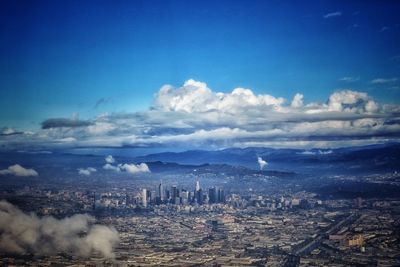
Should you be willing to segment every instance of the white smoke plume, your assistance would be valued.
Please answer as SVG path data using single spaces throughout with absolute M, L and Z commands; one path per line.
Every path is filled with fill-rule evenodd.
M 58 219 L 48 216 L 41 218 L 32 213 L 29 214 L 25 213 L 15 206 L 4 200 L 0 201 L 0 252 L 4 253 L 21 254 L 46 255 L 54 255 L 60 253 L 64 253 L 76 256 L 85 257 L 89 257 L 93 252 L 97 252 L 106 258 L 113 258 L 114 254 L 113 249 L 119 241 L 119 237 L 115 228 L 107 226 L 95 224 L 95 218 L 85 214 L 80 214 L 62 219 Z
M 257 160 L 261 171 L 262 169 L 263 171 L 263 168 L 267 165 L 269 164 L 259 156 L 258 156 Z

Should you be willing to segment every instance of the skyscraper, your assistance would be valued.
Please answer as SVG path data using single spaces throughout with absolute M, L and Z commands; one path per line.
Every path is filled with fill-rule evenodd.
M 196 189 L 195 187 L 196 191 L 196 192 L 200 190 L 201 188 L 200 189 L 200 185 L 199 181 L 196 181 Z
M 209 204 L 217 203 L 217 192 L 215 187 L 211 187 L 213 188 L 209 188 Z
M 142 201 L 143 207 L 147 207 L 147 189 L 143 189 L 142 192 Z
M 161 181 L 158 187 L 158 196 L 159 196 L 161 201 L 163 201 L 165 199 L 164 195 L 164 191 L 162 181 Z
M 176 186 L 172 186 L 171 191 L 171 202 L 172 204 L 176 204 L 176 198 L 179 197 L 179 192 Z
M 203 193 L 201 188 L 195 192 L 196 194 L 195 193 L 196 199 L 198 204 L 201 205 L 203 204 Z
M 218 203 L 225 203 L 225 193 L 223 189 L 218 189 L 217 200 Z

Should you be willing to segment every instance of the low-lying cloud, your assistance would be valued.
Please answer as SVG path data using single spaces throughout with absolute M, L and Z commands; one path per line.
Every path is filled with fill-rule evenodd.
M 96 169 L 92 167 L 87 167 L 89 168 L 78 168 L 78 173 L 79 175 L 90 176 L 93 172 L 97 172 L 97 169 Z
M 141 173 L 148 173 L 151 171 L 146 163 L 134 164 L 128 164 L 124 163 L 126 164 L 119 164 L 118 167 L 122 170 L 132 174 Z
M 112 155 L 108 155 L 105 159 L 106 162 L 110 164 L 115 163 L 115 160 Z
M 123 163 L 125 164 L 112 165 L 116 162 L 114 158 L 110 155 L 105 158 L 106 163 L 107 164 L 103 165 L 103 169 L 107 170 L 111 170 L 117 172 L 126 172 L 131 174 L 144 173 L 149 173 L 151 172 L 147 164 L 146 163 L 134 164 Z
M 113 227 L 95 224 L 95 219 L 89 215 L 83 214 L 76 215 L 62 219 L 47 216 L 41 218 L 32 213 L 29 214 L 25 213 L 13 205 L 4 200 L 0 201 L 0 251 L 3 253 L 15 254 L 54 255 L 60 253 L 83 257 L 89 257 L 93 252 L 97 252 L 106 258 L 114 258 L 114 248 L 120 240 L 117 231 Z
M 38 172 L 37 171 L 33 169 L 25 168 L 22 166 L 18 164 L 17 164 L 9 166 L 7 169 L 0 170 L 0 175 L 11 175 L 24 177 L 33 176 L 38 176 Z

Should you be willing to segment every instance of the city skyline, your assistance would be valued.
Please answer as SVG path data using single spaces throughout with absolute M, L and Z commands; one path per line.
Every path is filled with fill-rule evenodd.
M 400 266 L 400 0 L 350 0 L 216 0 L 2 0 L 0 6 L 0 266 L 192 266 L 337 267 Z

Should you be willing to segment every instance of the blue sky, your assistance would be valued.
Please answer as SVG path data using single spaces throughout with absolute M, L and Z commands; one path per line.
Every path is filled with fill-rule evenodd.
M 110 1 L 0 1 L 0 127 L 12 127 L 19 130 L 39 130 L 42 122 L 49 118 L 69 118 L 78 114 L 81 120 L 90 120 L 102 113 L 125 113 L 148 110 L 154 103 L 154 96 L 163 85 L 170 84 L 178 87 L 190 79 L 205 82 L 213 91 L 227 93 L 238 87 L 250 88 L 255 94 L 266 94 L 291 100 L 296 93 L 304 94 L 304 102 L 326 102 L 332 92 L 344 89 L 365 92 L 379 103 L 399 104 L 400 98 L 400 3 L 395 1 Z
M 291 98 L 294 93 L 303 92 L 310 101 L 325 101 L 329 91 L 340 88 L 351 88 L 366 91 L 379 100 L 398 102 L 400 94 L 398 83 L 377 87 L 368 83 L 374 78 L 390 79 L 400 75 L 400 59 L 394 57 L 400 55 L 400 3 L 392 1 L 272 1 L 52 1 L 1 1 L 0 79 L 1 93 L 0 99 L 1 119 L 6 125 L 37 127 L 42 120 L 49 117 L 64 117 L 76 112 L 82 117 L 89 117 L 101 111 L 131 111 L 145 109 L 151 104 L 153 95 L 163 84 L 179 85 L 191 77 L 206 82 L 215 90 L 227 92 L 238 86 L 249 88 L 256 92 Z M 109 99 L 106 105 L 94 109 L 95 103 L 102 98 Z M 350 84 L 338 80 L 350 76 L 360 80 Z M 340 16 L 324 17 L 327 13 L 341 12 Z

